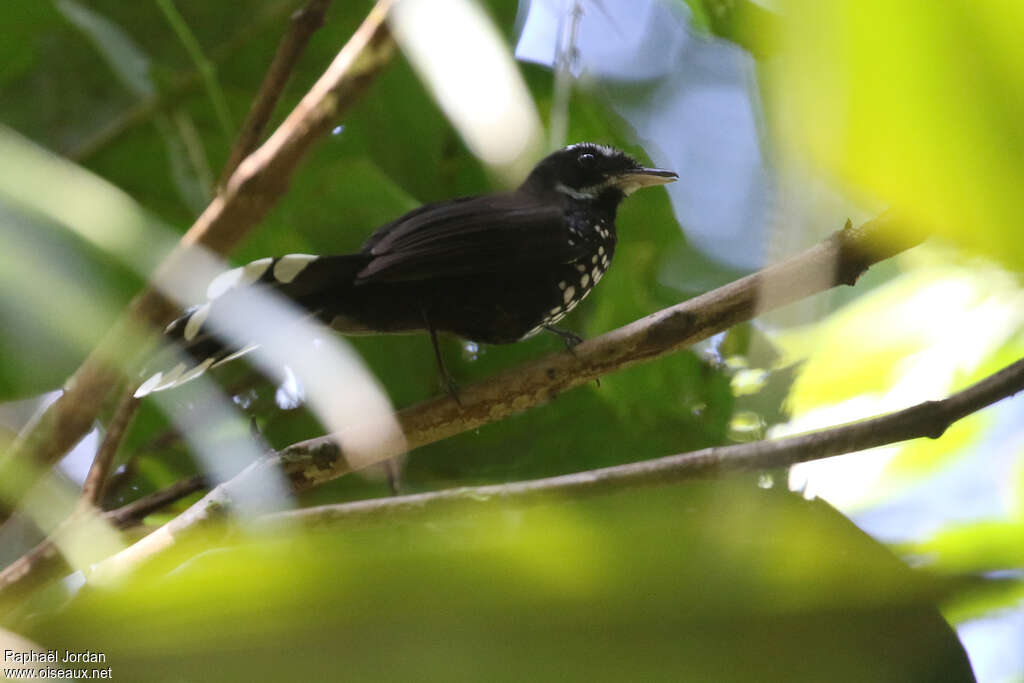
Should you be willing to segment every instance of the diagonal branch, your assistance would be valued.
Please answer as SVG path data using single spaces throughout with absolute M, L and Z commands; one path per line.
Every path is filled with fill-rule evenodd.
M 322 26 L 331 0 L 310 0 L 307 4 L 292 13 L 288 29 L 281 41 L 232 148 L 218 183 L 218 187 L 225 186 L 241 161 L 255 149 L 261 136 L 300 57 L 313 34 Z
M 139 401 L 131 396 L 133 388 L 127 387 L 107 427 L 106 433 L 83 484 L 82 496 L 79 507 L 80 511 L 100 506 L 107 482 L 107 478 L 115 456 L 129 424 L 139 405 Z
M 17 602 L 21 596 L 68 571 L 69 566 L 50 535 L 18 559 L 0 571 L 0 607 Z M 207 486 L 205 477 L 195 476 L 180 481 L 166 488 L 152 493 L 116 509 L 102 513 L 107 522 L 118 529 L 126 529 L 139 522 L 148 515 Z
M 906 409 L 869 419 L 796 436 L 706 449 L 639 462 L 537 480 L 498 485 L 460 488 L 420 494 L 360 501 L 301 509 L 268 515 L 263 521 L 272 524 L 287 522 L 315 525 L 390 519 L 397 516 L 431 512 L 449 507 L 509 502 L 521 504 L 573 496 L 592 495 L 646 486 L 664 486 L 683 480 L 715 476 L 728 472 L 772 469 L 923 437 L 938 439 L 953 422 L 1024 390 L 1024 362 L 1023 358 L 969 387 L 944 399 L 924 402 Z
M 191 247 L 200 244 L 218 253 L 226 253 L 260 220 L 285 191 L 290 178 L 311 146 L 328 132 L 339 114 L 352 105 L 390 60 L 394 45 L 384 21 L 391 0 L 380 0 L 322 76 L 267 142 L 242 162 L 225 187 L 200 216 L 159 269 L 156 279 L 161 280 L 187 266 Z M 100 406 L 120 377 L 120 359 L 132 357 L 139 350 L 124 342 L 139 321 L 163 325 L 174 315 L 174 308 L 152 287 L 136 296 L 119 322 L 70 379 L 62 396 L 20 434 L 10 449 L 0 459 L 0 477 L 12 476 L 24 462 L 33 462 L 37 469 L 53 464 L 89 431 Z
M 401 410 L 398 416 L 410 449 L 435 442 L 546 403 L 559 394 L 611 372 L 668 355 L 761 314 L 840 284 L 852 285 L 869 266 L 919 243 L 924 238 L 886 214 L 857 228 L 849 226 L 808 250 L 725 286 L 653 314 L 576 346 L 573 353 L 554 354 L 506 371 L 460 391 L 461 407 L 444 396 Z M 282 463 L 296 490 L 306 489 L 355 470 L 329 434 L 295 444 L 281 452 Z
M 504 372 L 460 391 L 462 406 L 443 396 L 400 411 L 398 416 L 410 449 L 440 440 L 542 404 L 565 391 L 630 365 L 660 358 L 762 313 L 841 284 L 853 284 L 869 266 L 917 244 L 923 239 L 887 214 L 856 229 L 849 225 L 825 241 L 774 266 L 580 344 L 570 353 L 551 355 Z M 99 565 L 94 576 L 102 579 L 116 577 L 141 565 L 193 533 L 225 519 L 241 493 L 248 490 L 251 476 L 262 474 L 262 469 L 282 467 L 297 492 L 346 474 L 354 469 L 330 435 L 295 444 L 256 462 L 230 480 L 219 485 L 164 527 Z M 773 294 L 766 299 L 761 292 L 765 287 Z M 381 453 L 383 460 L 396 454 Z

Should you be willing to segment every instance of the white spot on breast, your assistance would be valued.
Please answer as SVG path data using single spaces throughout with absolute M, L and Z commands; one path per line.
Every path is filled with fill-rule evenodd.
M 558 286 L 561 290 L 565 290 L 567 286 L 567 282 L 563 281 L 558 282 Z
M 585 273 L 581 277 L 581 287 L 585 289 L 589 285 L 590 281 L 590 275 Z
M 595 283 L 599 281 L 602 275 L 602 271 L 598 267 L 594 267 L 591 274 Z
M 291 254 L 281 257 L 274 266 L 273 273 L 276 280 L 282 283 L 289 283 L 294 280 L 296 276 L 312 262 L 318 258 L 316 255 L 302 254 Z
M 598 250 L 598 254 L 600 255 L 604 255 L 605 253 L 605 247 L 603 246 L 599 246 Z
M 196 309 L 190 316 L 185 326 L 183 336 L 186 341 L 190 341 L 195 338 L 210 313 L 210 303 L 206 303 Z
M 572 300 L 575 294 L 575 289 L 573 286 L 569 286 L 563 293 L 563 301 L 567 304 Z
M 609 262 L 607 256 L 603 256 L 605 257 L 602 257 L 602 266 L 606 269 L 608 265 Z
M 583 264 L 577 264 L 577 270 L 582 273 L 587 271 L 586 270 L 586 266 Z
M 562 308 L 560 306 L 556 306 L 549 311 L 549 314 L 553 316 L 558 314 L 562 312 Z
M 596 254 L 592 256 L 591 264 L 596 264 L 598 261 L 598 257 Z
M 218 298 L 231 289 L 248 285 L 258 280 L 266 271 L 274 260 L 270 256 L 250 262 L 244 266 L 227 271 L 219 275 L 210 282 L 207 291 L 207 299 L 213 299 Z

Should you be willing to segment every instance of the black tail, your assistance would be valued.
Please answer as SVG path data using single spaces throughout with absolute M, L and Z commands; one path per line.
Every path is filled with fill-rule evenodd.
M 166 328 L 165 334 L 169 341 L 188 354 L 190 362 L 174 362 L 172 367 L 151 374 L 136 392 L 135 397 L 141 397 L 153 392 L 172 388 L 199 376 L 211 368 L 239 357 L 254 349 L 257 345 L 248 345 L 240 348 L 224 344 L 210 329 L 210 322 L 233 305 L 233 293 L 243 287 L 268 287 L 330 324 L 332 302 L 345 299 L 358 272 L 366 265 L 369 257 L 361 254 L 327 256 L 323 257 L 301 254 L 292 254 L 276 258 L 264 258 L 221 274 L 210 283 L 207 292 L 208 302 L 190 309 Z M 163 367 L 168 368 L 172 363 L 164 362 Z

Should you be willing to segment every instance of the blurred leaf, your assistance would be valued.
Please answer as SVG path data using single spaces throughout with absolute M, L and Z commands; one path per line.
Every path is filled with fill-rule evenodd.
M 774 12 L 767 9 L 754 0 L 685 0 L 686 5 L 690 8 L 695 25 L 718 36 L 732 41 L 745 48 L 756 57 L 761 58 L 772 56 L 777 50 L 778 33 L 780 28 L 780 17 Z
M 841 402 L 864 394 L 882 395 L 910 376 L 922 379 L 914 385 L 917 393 L 908 400 L 940 397 L 949 392 L 956 374 L 966 371 L 972 373 L 986 357 L 1024 330 L 1024 293 L 1015 280 L 997 269 L 959 267 L 947 261 L 916 268 L 866 294 L 812 327 L 786 331 L 777 340 L 793 359 L 808 359 L 791 397 L 794 413 L 800 414 L 828 404 Z
M 150 96 L 156 91 L 149 74 L 149 60 L 134 41 L 108 19 L 73 0 L 56 0 L 55 5 L 61 13 L 90 39 L 123 85 L 139 97 Z
M 1019 611 L 1024 605 L 1024 581 L 1004 578 L 991 578 L 979 586 L 975 585 L 955 595 L 943 608 L 943 612 L 951 622 L 958 625 L 974 619 L 987 618 L 999 619 L 1000 615 Z
M 5 245 L 0 255 L 0 281 L 6 294 L 0 301 L 0 401 L 26 397 L 58 388 L 109 328 L 119 308 L 138 284 L 138 280 L 112 259 L 82 240 L 39 217 L 22 212 L 0 199 L 0 240 Z
M 1004 569 L 1018 569 L 1024 566 L 1024 525 L 1018 521 L 981 521 L 947 528 L 928 540 L 913 544 L 907 549 L 913 552 L 932 556 L 932 567 L 937 570 L 960 573 L 990 571 Z
M 888 466 L 889 473 L 897 477 L 919 476 L 945 463 L 949 457 L 965 452 L 969 447 L 979 442 L 995 425 L 993 411 L 982 411 L 961 419 L 949 427 L 940 439 L 918 439 L 899 446 L 897 453 Z M 950 392 L 962 390 L 1024 357 L 1024 327 L 1019 333 L 1006 344 L 995 351 L 971 372 L 959 374 L 950 388 Z
M 896 206 L 921 224 L 973 251 L 996 259 L 1016 270 L 1024 269 L 1024 243 L 1019 238 L 1019 192 L 1024 179 L 1024 137 L 1020 133 L 1020 121 L 1024 119 L 1024 47 L 1018 37 L 1024 21 L 1024 4 L 999 0 L 930 2 L 914 0 L 839 0 L 823 3 L 812 0 L 788 0 L 784 4 L 784 56 L 772 75 L 779 124 L 788 141 L 866 196 Z
M 159 7 L 188 54 L 201 78 L 209 100 L 214 110 L 222 132 L 226 140 L 232 139 L 235 131 L 223 90 L 217 78 L 214 64 L 208 59 L 187 21 L 181 16 L 172 0 L 155 0 L 155 5 Z
M 724 483 L 693 484 L 527 507 L 457 510 L 415 521 L 256 539 L 235 548 L 191 547 L 185 556 L 198 555 L 168 575 L 142 575 L 113 591 L 87 591 L 68 609 L 33 618 L 25 634 L 48 647 L 103 651 L 117 675 L 128 680 L 327 680 L 341 677 L 357 680 L 592 680 L 839 681 L 972 680 L 967 659 L 953 633 L 927 598 L 929 586 L 830 507 L 786 493 Z

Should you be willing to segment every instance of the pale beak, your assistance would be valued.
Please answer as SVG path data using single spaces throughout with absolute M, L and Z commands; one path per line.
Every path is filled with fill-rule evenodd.
M 627 195 L 641 188 L 661 185 L 673 182 L 678 179 L 678 174 L 669 170 L 650 168 L 638 168 L 621 172 L 613 178 L 611 184 Z

